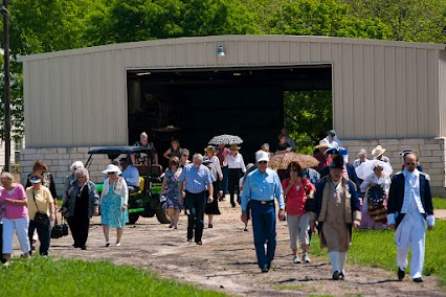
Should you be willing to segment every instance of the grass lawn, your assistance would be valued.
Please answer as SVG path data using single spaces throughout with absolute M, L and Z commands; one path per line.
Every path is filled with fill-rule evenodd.
M 446 209 L 446 198 L 442 198 L 436 197 L 437 198 L 433 198 L 434 209 Z
M 8 297 L 13 296 L 22 297 L 78 297 L 85 296 L 130 297 L 148 296 L 155 297 L 159 296 L 210 297 L 222 297 L 227 295 L 216 292 L 202 290 L 192 286 L 182 284 L 172 281 L 161 279 L 154 275 L 128 266 L 118 266 L 105 262 L 88 262 L 77 260 L 57 260 L 34 257 L 28 260 L 16 260 L 8 267 L 0 267 L 0 282 L 2 286 L 0 290 L 0 296 Z
M 348 255 L 348 263 L 366 265 L 373 267 L 380 267 L 392 271 L 396 271 L 396 246 L 394 240 L 393 231 L 383 230 L 365 230 L 363 231 L 355 231 L 353 235 L 353 243 Z M 446 221 L 437 220 L 436 225 L 434 230 L 427 233 L 426 242 L 426 254 L 424 270 L 424 274 L 428 276 L 434 274 L 441 280 L 442 285 L 446 286 L 446 255 L 445 251 L 446 243 Z M 311 244 L 313 255 L 326 256 L 326 250 L 321 250 L 319 246 L 319 239 L 314 236 Z

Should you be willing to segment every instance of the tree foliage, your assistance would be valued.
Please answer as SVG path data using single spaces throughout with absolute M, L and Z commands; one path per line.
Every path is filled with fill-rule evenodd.
M 281 34 L 314 35 L 402 40 L 445 43 L 446 39 L 444 32 L 446 21 L 446 0 L 440 0 L 247 0 L 59 0 L 11 0 L 10 4 L 11 20 L 11 51 L 13 56 L 113 43 L 186 36 L 199 36 L 225 34 Z M 12 109 L 15 113 L 17 133 L 23 132 L 23 107 L 20 66 L 16 64 L 13 68 L 13 104 Z M 289 105 L 290 113 L 297 115 L 299 121 L 306 121 L 297 108 Z M 298 96 L 313 98 L 326 95 L 309 92 Z M 316 128 L 309 137 L 313 139 L 318 132 Z

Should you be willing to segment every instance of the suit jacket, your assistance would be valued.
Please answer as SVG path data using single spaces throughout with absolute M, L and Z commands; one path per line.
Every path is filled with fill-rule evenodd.
M 394 214 L 397 227 L 404 217 L 404 214 L 401 214 L 401 210 L 403 205 L 404 200 L 405 188 L 405 178 L 403 172 L 400 172 L 392 178 L 389 194 L 388 203 L 388 214 Z M 420 172 L 419 177 L 420 196 L 423 208 L 425 212 L 424 216 L 425 218 L 430 215 L 433 215 L 433 207 L 431 189 L 428 175 L 424 173 Z

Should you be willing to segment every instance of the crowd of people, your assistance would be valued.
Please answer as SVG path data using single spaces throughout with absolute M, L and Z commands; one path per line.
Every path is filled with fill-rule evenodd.
M 241 209 L 241 220 L 245 225 L 245 232 L 251 219 L 257 260 L 260 270 L 265 273 L 270 270 L 276 247 L 276 219 L 287 221 L 293 264 L 310 263 L 309 249 L 312 236 L 317 230 L 322 245 L 328 249 L 333 280 L 344 279 L 346 256 L 352 241 L 352 228 L 390 228 L 396 231 L 398 279 L 402 280 L 405 275 L 409 248 L 413 254 L 410 271 L 413 281 L 422 282 L 425 230 L 433 228 L 435 223 L 428 175 L 423 172 L 415 152 L 406 150 L 401 153 L 402 163 L 397 173 L 393 175 L 393 169 L 383 147 L 379 145 L 372 150 L 370 160 L 365 149 L 360 150 L 357 159 L 350 163 L 347 149 L 343 147 L 334 130 L 329 131 L 314 149 L 313 155 L 319 162 L 314 168 L 305 168 L 298 162 L 290 162 L 286 170 L 274 170 L 269 167 L 270 158 L 276 154 L 283 154 L 295 150 L 295 145 L 284 128 L 278 138 L 277 151 L 273 154 L 268 143 L 263 143 L 255 154 L 256 163 L 246 165 L 238 144 L 209 146 L 204 149 L 204 155 L 197 151 L 189 162 L 190 153 L 174 138 L 163 156 L 169 163 L 162 176 L 161 200 L 170 222 L 169 228 L 177 229 L 182 209 L 187 214 L 187 241 L 193 241 L 198 245 L 203 245 L 204 218 L 207 214 L 207 228 L 214 228 L 214 216 L 221 214 L 219 204 L 228 194 L 231 208 L 239 204 Z M 107 165 L 104 171 L 104 184 L 100 197 L 81 160 L 72 164 L 65 184 L 62 203 L 59 210 L 68 223 L 74 243 L 73 248 L 86 249 L 91 217 L 100 213 L 106 247 L 110 247 L 110 228 L 116 229 L 116 247 L 121 245 L 124 227 L 129 221 L 128 209 L 129 192 L 138 191 L 140 186 L 139 171 L 133 164 L 140 163 L 151 165 L 159 163 L 154 144 L 145 131 L 136 145 L 150 148 L 150 153 L 140 153 Z M 57 217 L 55 200 L 57 196 L 54 179 L 43 161 L 36 161 L 32 171 L 27 177 L 26 186 L 14 182 L 13 176 L 5 171 L 1 176 L 0 202 L 3 262 L 9 263 L 11 257 L 13 233 L 18 237 L 23 258 L 33 254 L 36 239 L 40 242 L 39 254 L 46 257 L 49 253 L 51 229 Z

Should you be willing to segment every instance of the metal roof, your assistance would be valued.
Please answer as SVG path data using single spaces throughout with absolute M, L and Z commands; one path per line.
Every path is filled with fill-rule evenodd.
M 187 37 L 167 39 L 162 39 L 143 41 L 138 42 L 120 43 L 91 47 L 74 49 L 52 52 L 23 56 L 19 56 L 18 59 L 20 62 L 44 59 L 49 59 L 55 57 L 79 55 L 117 50 L 164 45 L 187 44 L 205 42 L 252 42 L 261 41 L 284 42 L 289 41 L 296 42 L 323 43 L 346 44 L 369 45 L 376 45 L 396 47 L 432 49 L 442 50 L 446 49 L 446 45 L 444 44 L 407 42 L 383 40 L 346 38 L 322 36 L 306 36 L 284 35 L 221 35 L 217 36 L 195 37 Z

